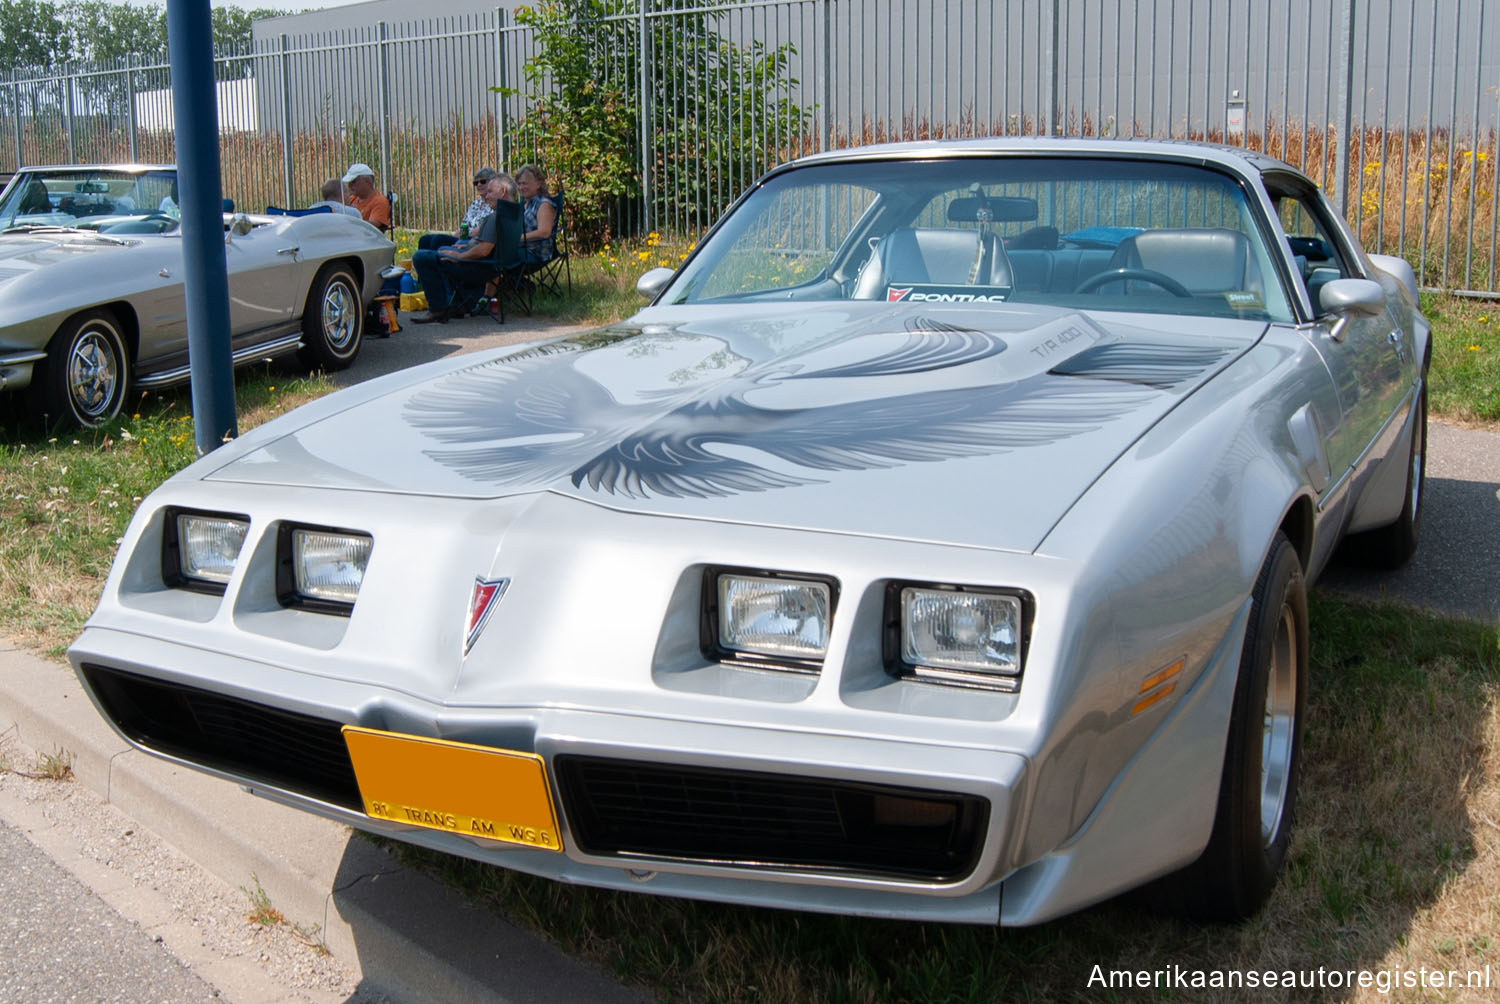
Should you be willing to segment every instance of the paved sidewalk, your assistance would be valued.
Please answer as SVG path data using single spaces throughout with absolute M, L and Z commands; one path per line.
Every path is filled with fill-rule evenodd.
M 647 999 L 568 956 L 550 944 L 465 901 L 457 892 L 395 863 L 389 856 L 341 825 L 245 793 L 235 785 L 134 751 L 105 724 L 68 667 L 30 655 L 0 638 L 0 734 L 12 731 L 28 746 L 41 751 L 65 750 L 72 754 L 74 775 L 83 783 L 234 887 L 247 885 L 254 874 L 277 907 L 295 923 L 321 925 L 328 948 L 369 986 L 401 1002 L 597 1002 L 601 1004 L 639 1004 Z

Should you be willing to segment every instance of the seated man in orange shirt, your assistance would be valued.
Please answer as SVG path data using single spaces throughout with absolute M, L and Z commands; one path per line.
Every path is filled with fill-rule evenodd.
M 385 195 L 376 189 L 374 182 L 374 172 L 366 163 L 353 163 L 341 180 L 348 190 L 347 203 L 357 209 L 364 220 L 383 230 L 391 226 L 391 207 Z

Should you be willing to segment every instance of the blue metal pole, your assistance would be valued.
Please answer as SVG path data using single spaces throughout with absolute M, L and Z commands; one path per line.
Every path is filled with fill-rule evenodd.
M 218 142 L 218 127 L 209 0 L 167 0 L 167 20 L 176 139 L 191 389 L 197 455 L 202 456 L 237 435 L 236 414 L 230 340 L 229 310 Z

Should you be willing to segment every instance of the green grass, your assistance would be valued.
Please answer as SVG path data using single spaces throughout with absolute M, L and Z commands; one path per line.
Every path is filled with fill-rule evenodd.
M 1434 342 L 1429 401 L 1433 413 L 1451 420 L 1468 423 L 1500 423 L 1500 302 L 1423 294 L 1422 307 L 1433 328 Z
M 119 419 L 98 430 L 38 430 L 25 423 L 20 401 L 8 400 L 0 421 L 0 632 L 56 656 L 78 633 L 96 601 L 118 543 L 138 503 L 163 480 L 192 461 L 195 453 L 189 393 L 186 388 L 139 397 Z M 320 377 L 290 375 L 270 364 L 240 370 L 235 385 L 241 432 L 333 389 L 332 382 Z

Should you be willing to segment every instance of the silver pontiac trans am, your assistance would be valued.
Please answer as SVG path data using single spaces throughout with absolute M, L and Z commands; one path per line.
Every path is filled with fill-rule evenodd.
M 175 214 L 175 170 L 169 166 L 83 166 L 28 168 L 17 175 L 0 198 L 0 391 L 27 391 L 27 410 L 46 419 L 92 428 L 117 416 L 131 390 L 152 390 L 184 382 L 189 377 L 182 241 Z M 370 224 L 340 213 L 300 217 L 225 214 L 225 251 L 229 282 L 231 352 L 236 365 L 295 352 L 303 364 L 330 370 L 345 368 L 355 360 L 362 342 L 364 307 L 380 288 L 382 268 L 392 265 L 395 246 Z
M 737 903 L 959 922 L 1033 925 L 1157 879 L 1191 915 L 1244 918 L 1264 904 L 1286 856 L 1295 813 L 1308 675 L 1307 588 L 1340 544 L 1364 560 L 1395 567 L 1414 552 L 1421 512 L 1430 337 L 1406 263 L 1367 254 L 1310 181 L 1285 164 L 1245 151 L 1176 143 L 994 140 L 871 147 L 812 156 L 769 172 L 725 215 L 680 269 L 641 278 L 652 304 L 624 323 L 592 334 L 429 364 L 340 391 L 257 429 L 174 476 L 139 507 L 97 608 L 68 655 L 100 712 L 139 749 L 234 780 L 255 793 L 365 830 L 567 882 Z

